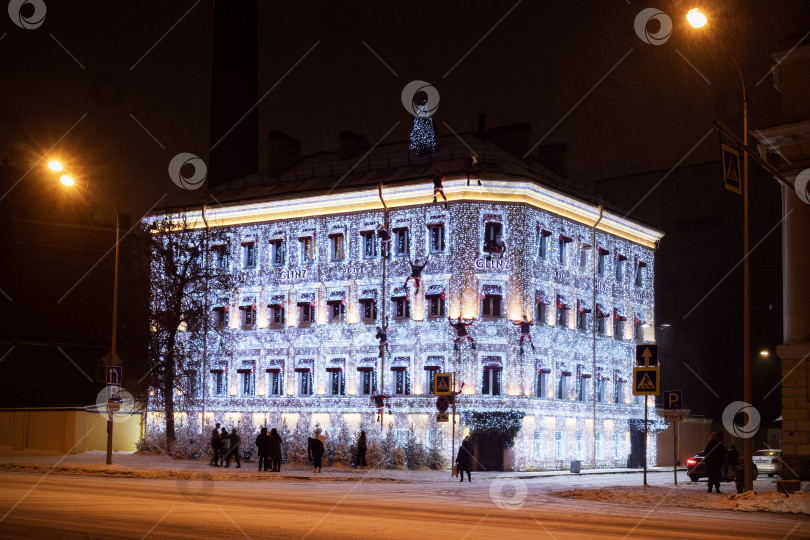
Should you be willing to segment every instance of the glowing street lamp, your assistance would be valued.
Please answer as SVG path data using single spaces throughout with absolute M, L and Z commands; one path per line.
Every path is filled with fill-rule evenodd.
M 114 276 L 113 306 L 112 321 L 112 337 L 110 366 L 115 366 L 116 362 L 117 324 L 118 277 L 119 255 L 120 216 L 118 209 L 116 209 L 116 219 L 115 232 L 116 236 L 115 243 Z M 107 449 L 106 464 L 112 464 L 112 450 L 113 424 L 111 411 L 108 410 L 107 437 Z M 71 187 L 75 185 L 74 179 L 66 173 L 60 177 L 60 182 L 67 187 Z M 48 167 L 53 171 L 59 172 L 63 170 L 62 164 L 58 161 L 50 161 Z
M 749 192 L 748 151 L 743 151 L 743 234 L 743 286 L 744 290 L 743 307 L 744 326 L 743 330 L 744 348 L 743 355 L 744 369 L 744 402 L 751 404 L 751 383 L 750 304 L 749 211 Z M 748 141 L 748 99 L 744 72 L 735 55 L 722 40 L 718 39 L 720 45 L 731 58 L 737 70 L 741 86 L 743 106 L 743 146 L 747 149 Z M 753 489 L 752 467 L 753 439 L 749 437 L 744 439 L 745 483 L 745 488 L 748 492 Z M 696 28 L 701 28 L 708 22 L 705 16 L 696 8 L 689 11 L 686 16 L 689 23 Z
M 707 19 L 705 15 L 697 8 L 693 8 L 687 12 L 686 18 L 690 25 L 691 25 L 695 28 L 699 28 L 703 26 L 707 23 Z

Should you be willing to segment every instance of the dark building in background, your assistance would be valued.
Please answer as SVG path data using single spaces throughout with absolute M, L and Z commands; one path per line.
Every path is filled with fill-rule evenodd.
M 208 178 L 209 186 L 214 187 L 227 181 L 254 174 L 258 165 L 258 118 L 257 87 L 258 83 L 257 64 L 258 49 L 256 20 L 257 0 L 248 0 L 237 2 L 216 2 L 213 58 Z
M 743 323 L 742 248 L 743 212 L 742 197 L 724 190 L 720 161 L 597 181 L 596 186 L 610 199 L 630 211 L 629 216 L 646 222 L 666 232 L 656 252 L 656 338 L 658 342 L 664 390 L 683 390 L 684 405 L 695 414 L 705 416 L 719 423 L 726 405 L 743 399 Z M 779 391 L 767 393 L 780 382 L 775 348 L 781 341 L 782 319 L 780 216 L 780 190 L 777 182 L 751 164 L 750 187 L 751 273 L 751 340 L 754 406 L 761 412 L 763 426 L 774 426 L 779 413 Z M 758 443 L 765 444 L 766 430 L 762 429 L 757 436 Z M 760 355 L 760 351 L 768 351 L 769 356 Z

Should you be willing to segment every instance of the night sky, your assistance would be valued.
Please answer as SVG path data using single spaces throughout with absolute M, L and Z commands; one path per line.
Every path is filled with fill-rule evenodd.
M 700 4 L 712 19 L 711 27 L 696 31 L 685 23 L 685 11 L 694 6 L 684 1 L 639 3 L 635 0 L 375 3 L 334 0 L 307 4 L 259 2 L 258 15 L 245 11 L 244 28 L 258 26 L 258 38 L 258 160 L 252 170 L 265 168 L 267 132 L 278 129 L 301 140 L 304 154 L 337 149 L 340 131 L 362 132 L 373 145 L 394 127 L 384 142 L 407 140 L 413 120 L 401 103 L 400 91 L 413 79 L 434 84 L 441 97 L 434 119 L 441 134 L 478 130 L 478 113 L 486 113 L 488 127 L 529 121 L 533 129 L 532 144 L 567 143 L 569 174 L 596 180 L 717 160 L 717 135 L 711 129 L 711 120 L 720 120 L 739 133 L 742 126 L 739 80 L 729 53 L 734 54 L 745 70 L 751 105 L 751 128 L 779 124 L 779 94 L 772 86 L 770 54 L 786 48 L 779 43 L 788 38 L 802 38 L 810 27 L 810 9 L 805 1 L 719 1 Z M 19 28 L 6 13 L 0 19 L 0 56 L 3 65 L 0 136 L 0 158 L 22 172 L 0 196 L 6 198 L 20 185 L 48 178 L 42 167 L 49 158 L 60 157 L 80 182 L 92 187 L 99 208 L 117 205 L 136 218 L 155 205 L 180 204 L 188 193 L 173 185 L 166 168 L 176 154 L 189 151 L 207 161 L 212 142 L 209 131 L 214 21 L 214 0 L 158 2 L 45 2 L 45 21 L 35 29 Z M 673 23 L 671 35 L 660 45 L 645 44 L 633 27 L 640 10 L 651 7 L 661 9 Z M 655 35 L 659 24 L 652 20 L 645 29 Z M 32 4 L 23 6 L 23 16 L 33 16 Z M 632 201 L 635 193 L 627 192 L 621 200 Z

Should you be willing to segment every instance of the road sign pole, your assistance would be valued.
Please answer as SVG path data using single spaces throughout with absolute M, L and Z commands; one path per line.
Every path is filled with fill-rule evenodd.
M 673 465 L 674 483 L 677 487 L 677 446 L 678 432 L 680 423 L 675 423 L 673 431 Z
M 456 412 L 456 407 L 455 382 L 456 380 L 455 371 L 453 372 L 452 383 L 453 396 L 452 405 L 452 414 L 453 418 L 452 423 L 451 455 L 451 479 L 453 476 L 453 466 L 455 462 L 455 446 Z
M 644 486 L 647 486 L 647 425 L 648 415 L 647 398 L 647 394 L 644 397 L 644 430 L 643 453 L 643 478 Z

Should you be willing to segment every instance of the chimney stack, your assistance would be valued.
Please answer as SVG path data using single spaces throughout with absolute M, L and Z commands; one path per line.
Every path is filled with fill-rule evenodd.
M 349 159 L 358 155 L 369 148 L 371 146 L 366 136 L 349 131 L 344 131 L 340 133 L 339 140 L 339 159 L 344 160 Z
M 497 127 L 487 130 L 487 135 L 490 140 L 498 144 L 508 151 L 516 155 L 521 158 L 525 155 L 529 148 L 530 143 L 531 129 L 531 124 L 527 123 L 521 123 Z
M 271 176 L 279 176 L 299 163 L 301 155 L 301 142 L 298 140 L 280 131 L 270 131 L 268 138 L 268 174 Z

